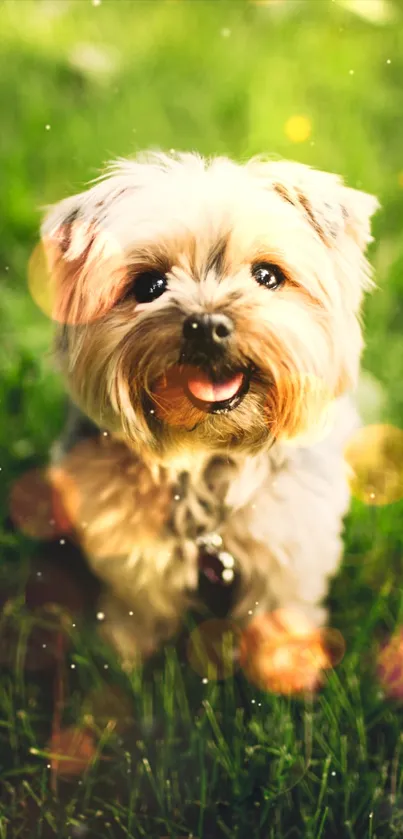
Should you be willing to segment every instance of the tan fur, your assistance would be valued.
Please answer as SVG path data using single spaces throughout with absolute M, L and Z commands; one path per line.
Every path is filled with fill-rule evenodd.
M 360 309 L 363 293 L 371 287 L 370 270 L 363 251 L 370 240 L 369 219 L 377 206 L 376 199 L 345 187 L 338 177 L 287 162 L 252 160 L 243 167 L 223 158 L 207 161 L 193 154 L 173 155 L 152 154 L 133 161 L 120 161 L 89 192 L 65 200 L 50 212 L 42 229 L 54 292 L 60 365 L 73 400 L 111 437 L 87 442 L 58 466 L 52 477 L 62 487 L 64 474 L 76 483 L 80 504 L 73 516 L 77 534 L 94 569 L 110 586 L 111 635 L 122 652 L 148 647 L 173 631 L 197 591 L 196 536 L 218 529 L 240 565 L 243 585 L 235 614 L 245 621 L 251 608 L 269 609 L 277 605 L 299 604 L 319 623 L 324 615 L 320 605 L 340 558 L 342 517 L 348 508 L 348 492 L 343 463 L 343 447 L 357 420 L 346 393 L 356 385 L 362 344 Z M 182 328 L 186 316 L 217 312 L 229 315 L 236 326 L 228 353 L 228 369 L 254 367 L 249 391 L 237 408 L 225 414 L 213 415 L 192 406 L 183 389 Z M 150 303 L 138 304 L 127 293 L 141 271 L 153 269 L 165 273 L 169 284 L 165 294 Z M 272 292 L 256 283 L 250 267 L 259 260 L 278 264 L 287 278 L 284 287 Z M 136 622 L 127 621 L 129 610 L 135 612 Z M 123 625 L 115 626 L 120 612 Z

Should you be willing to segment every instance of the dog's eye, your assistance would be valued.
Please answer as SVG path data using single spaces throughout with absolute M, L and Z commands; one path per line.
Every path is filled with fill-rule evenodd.
M 132 291 L 132 294 L 138 303 L 145 303 L 153 301 L 163 294 L 167 287 L 167 279 L 165 275 L 157 271 L 150 270 L 142 273 L 136 277 Z
M 271 263 L 265 263 L 261 262 L 252 266 L 252 274 L 256 281 L 260 284 L 271 290 L 275 290 L 282 286 L 285 282 L 286 278 L 279 266 Z

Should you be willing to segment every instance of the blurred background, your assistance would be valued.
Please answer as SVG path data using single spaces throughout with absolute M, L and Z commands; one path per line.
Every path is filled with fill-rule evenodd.
M 195 149 L 206 155 L 224 154 L 241 160 L 260 152 L 297 160 L 342 174 L 349 185 L 378 194 L 383 208 L 374 221 L 375 242 L 371 249 L 379 289 L 366 304 L 367 349 L 364 358 L 363 400 L 370 420 L 377 413 L 396 424 L 403 409 L 402 367 L 403 265 L 403 7 L 400 0 L 135 0 L 4 0 L 0 7 L 0 59 L 2 210 L 0 237 L 1 390 L 0 445 L 5 448 L 3 466 L 13 471 L 18 460 L 42 459 L 62 420 L 62 391 L 50 356 L 51 324 L 34 303 L 27 290 L 27 265 L 37 240 L 42 207 L 83 188 L 111 158 L 134 155 L 140 148 Z

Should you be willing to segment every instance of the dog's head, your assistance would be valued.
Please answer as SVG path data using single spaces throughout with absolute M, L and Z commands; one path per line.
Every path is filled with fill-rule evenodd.
M 207 162 L 195 154 L 152 154 L 112 166 L 106 177 L 83 194 L 64 200 L 49 212 L 42 231 L 54 295 L 54 317 L 58 324 L 58 351 L 71 394 L 84 411 L 102 427 L 124 435 L 128 443 L 163 458 L 190 446 L 220 451 L 231 449 L 254 451 L 275 438 L 295 439 L 315 425 L 330 401 L 355 385 L 362 345 L 359 315 L 363 291 L 371 286 L 369 267 L 364 254 L 370 235 L 369 218 L 378 206 L 375 198 L 344 186 L 339 178 L 295 163 L 253 161 L 241 166 L 221 157 Z

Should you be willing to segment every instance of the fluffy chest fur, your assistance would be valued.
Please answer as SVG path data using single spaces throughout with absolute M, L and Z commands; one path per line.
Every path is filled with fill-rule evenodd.
M 194 456 L 190 461 L 191 468 L 184 469 L 184 463 L 177 463 L 168 468 L 150 468 L 118 440 L 101 435 L 89 436 L 86 428 L 80 441 L 67 437 L 68 451 L 62 447 L 55 451 L 51 477 L 62 496 L 76 535 L 95 572 L 116 591 L 122 601 L 144 614 L 149 608 L 162 624 L 184 610 L 196 597 L 199 572 L 197 538 L 214 532 L 222 536 L 223 548 L 233 555 L 240 580 L 239 594 L 233 614 L 243 621 L 252 611 L 269 610 L 284 602 L 301 605 L 318 621 L 323 611 L 316 606 L 326 592 L 328 578 L 337 569 L 342 549 L 341 533 L 343 516 L 348 509 L 349 497 L 343 447 L 359 420 L 350 398 L 336 400 L 332 427 L 316 445 L 302 446 L 275 443 L 269 450 L 258 452 L 255 456 L 228 454 Z
M 351 399 L 342 398 L 336 402 L 332 426 L 323 439 L 312 446 L 299 446 L 275 444 L 268 450 L 253 456 L 215 456 L 198 461 L 197 468 L 177 474 L 168 527 L 184 558 L 188 554 L 191 567 L 195 570 L 195 539 L 215 531 L 222 537 L 224 548 L 234 555 L 241 578 L 241 595 L 234 612 L 241 617 L 261 603 L 255 597 L 260 597 L 263 608 L 273 607 L 283 599 L 285 589 L 289 598 L 293 600 L 293 590 L 304 593 L 304 599 L 317 600 L 323 593 L 317 591 L 317 581 L 327 577 L 336 570 L 341 548 L 340 535 L 343 515 L 347 512 L 349 501 L 346 468 L 343 458 L 343 447 L 359 421 Z

